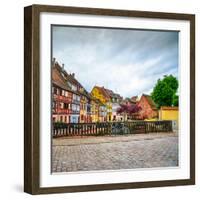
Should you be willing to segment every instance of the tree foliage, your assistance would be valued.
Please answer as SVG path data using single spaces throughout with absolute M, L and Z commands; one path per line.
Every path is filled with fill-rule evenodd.
M 175 94 L 173 97 L 173 103 L 172 101 L 173 106 L 179 106 L 179 96 Z
M 172 75 L 165 75 L 163 79 L 158 79 L 158 80 L 153 90 L 152 95 L 151 93 L 152 98 L 159 108 L 162 106 L 170 106 L 174 105 L 175 106 L 174 104 L 178 105 L 178 96 L 176 95 L 178 87 L 178 82 L 177 78 Z
M 137 105 L 131 105 L 121 104 L 119 108 L 118 107 L 117 112 L 118 114 L 125 113 L 130 115 L 138 112 L 141 110 L 141 107 Z

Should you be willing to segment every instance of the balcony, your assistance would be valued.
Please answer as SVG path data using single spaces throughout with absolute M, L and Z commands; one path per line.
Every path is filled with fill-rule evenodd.
M 69 103 L 71 103 L 72 99 L 69 97 L 57 95 L 56 96 L 54 93 L 53 98 L 55 101 L 59 101 Z
M 69 109 L 53 109 L 52 112 L 54 114 L 70 114 L 73 112 Z

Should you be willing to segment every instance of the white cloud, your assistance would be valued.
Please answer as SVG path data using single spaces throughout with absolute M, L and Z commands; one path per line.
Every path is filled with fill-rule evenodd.
M 136 95 L 140 95 L 142 93 L 150 93 L 158 78 L 162 78 L 163 75 L 168 74 L 172 74 L 178 77 L 178 33 L 176 32 L 125 30 L 102 29 L 86 28 L 56 27 L 53 30 L 53 57 L 55 57 L 59 63 L 64 63 L 66 71 L 75 73 L 76 77 L 85 88 L 90 91 L 94 85 L 98 85 L 106 87 L 119 93 L 124 97 Z

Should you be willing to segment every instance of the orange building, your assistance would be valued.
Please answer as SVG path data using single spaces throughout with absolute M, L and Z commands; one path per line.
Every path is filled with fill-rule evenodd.
M 152 99 L 151 96 L 144 94 L 143 93 L 140 99 L 137 103 L 138 106 L 142 108 L 141 109 L 138 114 L 138 119 L 143 119 L 141 120 L 148 119 L 158 118 L 158 110 L 155 103 Z

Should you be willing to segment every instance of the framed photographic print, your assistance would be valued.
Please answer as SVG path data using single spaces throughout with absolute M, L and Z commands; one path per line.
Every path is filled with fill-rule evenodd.
M 185 14 L 122 10 L 71 7 L 40 5 L 33 5 L 24 8 L 24 89 L 25 93 L 24 110 L 24 191 L 33 194 L 72 192 L 166 186 L 185 185 L 195 184 L 195 16 L 191 14 Z

